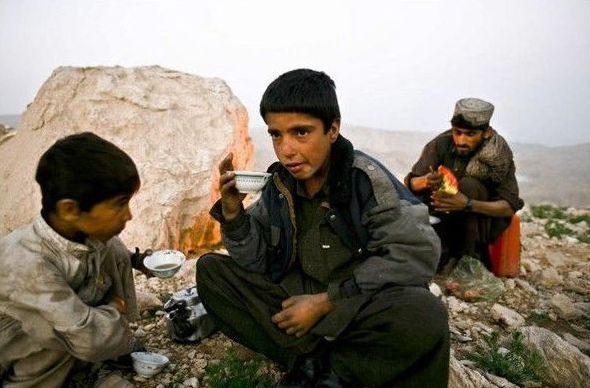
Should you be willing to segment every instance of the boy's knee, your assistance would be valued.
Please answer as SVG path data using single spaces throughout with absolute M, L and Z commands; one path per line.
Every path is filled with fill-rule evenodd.
M 422 340 L 432 344 L 439 343 L 441 339 L 449 336 L 447 307 L 427 289 L 419 288 L 413 288 L 410 292 L 414 294 L 412 298 L 413 303 L 411 308 L 407 311 L 408 317 L 408 321 L 413 323 L 407 327 L 409 337 L 421 338 Z
M 215 271 L 216 263 L 219 259 L 215 254 L 207 253 L 198 258 L 196 262 L 196 277 L 197 285 L 200 283 L 206 283 L 211 280 Z

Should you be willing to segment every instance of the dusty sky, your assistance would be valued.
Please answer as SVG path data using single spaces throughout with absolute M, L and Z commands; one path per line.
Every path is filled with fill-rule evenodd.
M 590 142 L 590 0 L 449 0 L 347 1 L 339 0 L 257 1 L 203 0 L 199 1 L 157 0 L 0 0 L 0 115 L 23 113 L 41 85 L 57 66 L 123 65 L 130 66 L 155 64 L 194 74 L 223 78 L 248 109 L 252 127 L 264 126 L 258 114 L 259 99 L 267 85 L 281 73 L 301 66 L 326 71 L 336 81 L 344 123 L 392 130 L 437 131 L 446 129 L 456 100 L 463 97 L 481 97 L 495 104 L 496 111 L 491 124 L 512 141 L 560 145 Z

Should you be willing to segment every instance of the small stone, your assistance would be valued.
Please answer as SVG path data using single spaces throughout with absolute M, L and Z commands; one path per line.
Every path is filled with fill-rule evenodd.
M 136 338 L 142 338 L 146 336 L 146 332 L 141 328 L 139 328 L 135 331 L 134 336 Z
M 432 282 L 429 286 L 429 289 L 432 294 L 439 298 L 442 296 L 442 292 L 440 288 L 436 283 Z
M 515 280 L 513 279 L 506 279 L 505 284 L 506 289 L 511 290 L 515 288 Z
M 194 377 L 188 379 L 183 382 L 183 385 L 187 387 L 195 388 L 199 387 L 199 382 L 198 378 Z
M 504 324 L 509 327 L 519 327 L 525 325 L 525 319 L 517 312 L 511 309 L 496 303 L 492 307 L 491 311 L 492 313 L 492 317 L 494 320 Z
M 155 324 L 149 324 L 147 325 L 146 325 L 143 327 L 145 331 L 149 331 L 155 327 Z
M 583 314 L 573 303 L 571 299 L 567 296 L 563 294 L 557 294 L 552 297 L 550 301 L 551 305 L 559 317 L 565 320 L 574 320 L 581 317 Z
M 515 279 L 515 284 L 519 287 L 528 292 L 534 295 L 538 295 L 538 291 L 525 280 L 523 279 L 517 279 L 519 278 Z

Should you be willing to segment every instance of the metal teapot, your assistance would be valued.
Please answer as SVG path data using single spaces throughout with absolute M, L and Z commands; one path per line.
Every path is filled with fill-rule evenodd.
M 181 342 L 197 342 L 209 336 L 216 330 L 212 319 L 205 309 L 198 295 L 196 287 L 188 287 L 173 294 L 171 298 L 164 304 L 164 309 L 166 313 L 168 333 L 173 340 Z

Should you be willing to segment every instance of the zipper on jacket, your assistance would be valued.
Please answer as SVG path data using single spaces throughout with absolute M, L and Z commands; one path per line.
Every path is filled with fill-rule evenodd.
M 275 185 L 279 191 L 284 197 L 287 201 L 288 210 L 289 214 L 289 218 L 293 229 L 292 244 L 292 251 L 288 266 L 287 271 L 291 268 L 296 258 L 297 234 L 297 227 L 295 221 L 295 212 L 293 199 L 290 193 L 286 187 L 279 178 L 278 174 L 274 174 L 273 179 Z

